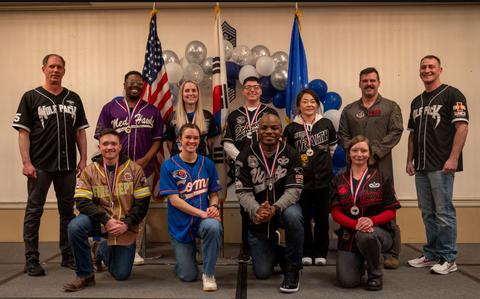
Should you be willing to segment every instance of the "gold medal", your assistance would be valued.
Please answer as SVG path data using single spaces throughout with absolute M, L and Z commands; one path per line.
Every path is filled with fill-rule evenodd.
M 128 134 L 132 133 L 131 132 L 131 128 L 132 127 L 129 126 L 125 127 L 124 131 Z

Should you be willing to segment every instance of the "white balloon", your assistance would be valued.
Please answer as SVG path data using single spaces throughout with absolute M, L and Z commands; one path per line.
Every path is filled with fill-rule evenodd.
M 172 62 L 179 63 L 179 60 L 177 54 L 173 51 L 169 50 L 165 50 L 162 52 L 162 56 L 164 60 L 165 64 L 172 63 Z
M 201 41 L 195 40 L 193 41 L 192 41 L 188 44 L 187 45 L 185 49 L 185 56 L 188 62 L 190 63 L 201 64 L 206 57 L 207 55 L 207 48 Z
M 198 84 L 203 80 L 204 74 L 204 73 L 200 65 L 191 63 L 193 64 L 191 64 L 187 65 L 184 71 L 184 77 L 185 81 L 192 81 Z
M 275 70 L 275 66 L 274 62 L 272 58 L 268 56 L 262 56 L 257 59 L 256 64 L 256 69 L 259 74 L 263 76 L 270 76 L 273 72 Z
M 182 57 L 180 60 L 180 64 L 183 70 L 185 70 L 185 69 L 189 63 L 185 57 Z
M 224 40 L 224 44 L 225 58 L 227 62 L 232 56 L 232 52 L 234 48 L 232 44 L 228 40 Z
M 232 61 L 242 66 L 247 65 L 251 59 L 250 56 L 251 56 L 251 52 L 250 50 L 247 46 L 243 45 L 239 45 L 233 49 L 232 54 L 232 58 L 231 56 Z
M 332 109 L 325 111 L 323 114 L 324 117 L 332 121 L 336 131 L 338 131 L 340 118 L 341 114 L 341 111 L 333 109 Z
M 179 63 L 171 62 L 173 63 L 166 64 L 165 66 L 168 78 L 169 83 L 178 83 L 183 77 L 183 70 Z
M 208 96 L 212 94 L 212 76 L 204 76 L 204 77 L 200 84 L 199 85 L 200 88 L 203 93 Z
M 275 68 L 276 70 L 280 69 L 284 67 L 288 67 L 288 64 L 289 58 L 288 54 L 282 51 L 277 51 L 271 56 L 275 64 Z
M 250 65 L 245 65 L 240 69 L 239 76 L 239 81 L 243 86 L 243 81 L 247 78 L 252 76 L 255 77 L 259 78 L 260 76 L 257 72 L 254 66 Z

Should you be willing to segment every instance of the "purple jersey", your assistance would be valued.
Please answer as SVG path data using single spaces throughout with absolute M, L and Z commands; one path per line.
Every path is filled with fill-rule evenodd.
M 134 161 L 145 156 L 145 155 L 151 147 L 154 141 L 162 139 L 162 123 L 159 110 L 154 106 L 140 99 L 138 103 L 133 109 L 129 108 L 124 97 L 117 97 L 103 106 L 97 124 L 94 137 L 97 139 L 101 132 L 107 128 L 113 128 L 120 134 L 122 146 L 122 152 Z M 154 169 L 154 159 L 152 159 L 144 169 L 145 176 L 150 176 Z

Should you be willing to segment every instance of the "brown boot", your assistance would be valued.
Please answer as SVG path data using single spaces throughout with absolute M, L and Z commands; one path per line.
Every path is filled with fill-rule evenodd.
M 93 274 L 91 276 L 84 278 L 76 277 L 74 281 L 68 283 L 63 286 L 63 290 L 66 292 L 75 292 L 81 290 L 86 287 L 91 285 L 95 285 L 95 278 Z

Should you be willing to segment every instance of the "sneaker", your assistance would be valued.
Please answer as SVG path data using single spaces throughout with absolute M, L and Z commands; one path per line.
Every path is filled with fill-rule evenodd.
M 303 257 L 302 260 L 302 265 L 307 266 L 313 265 L 312 264 L 313 262 L 311 257 Z
M 423 255 L 419 257 L 408 261 L 408 264 L 412 267 L 418 268 L 427 267 L 431 267 L 438 263 L 437 262 L 436 260 L 430 260 L 428 259 Z
M 397 269 L 399 266 L 400 262 L 398 258 L 394 257 L 391 257 L 384 260 L 384 268 L 387 269 Z
M 458 268 L 455 261 L 447 262 L 446 260 L 442 259 L 429 270 L 433 273 L 445 275 L 451 273 L 449 272 L 454 272 L 458 270 Z
M 135 255 L 134 261 L 134 265 L 143 265 L 144 263 L 144 258 L 140 256 L 138 252 L 136 252 Z
M 318 257 L 314 259 L 315 266 L 316 265 L 318 266 L 322 266 L 326 265 L 327 260 L 325 259 L 327 258 L 322 257 Z
M 91 285 L 95 285 L 95 279 L 94 274 L 90 276 L 85 278 L 76 277 L 74 281 L 68 283 L 63 286 L 63 290 L 66 292 L 75 292 L 81 290 L 86 287 Z
M 35 261 L 31 262 L 27 262 L 24 268 L 24 272 L 28 274 L 30 276 L 43 276 L 45 275 L 45 271 L 38 261 Z
M 280 287 L 280 291 L 286 293 L 293 293 L 298 291 L 299 289 L 299 281 L 300 271 L 298 270 L 291 270 L 284 273 L 284 279 Z
M 244 248 L 241 245 L 239 256 L 238 254 L 238 258 L 239 262 L 247 263 L 251 261 L 251 257 L 249 252 L 248 247 Z
M 383 286 L 382 276 L 377 278 L 368 278 L 367 283 L 367 290 L 372 291 L 377 291 L 382 290 Z
M 216 281 L 214 275 L 210 275 L 202 274 L 203 287 L 203 291 L 209 292 L 210 291 L 215 291 L 217 290 L 217 286 Z

